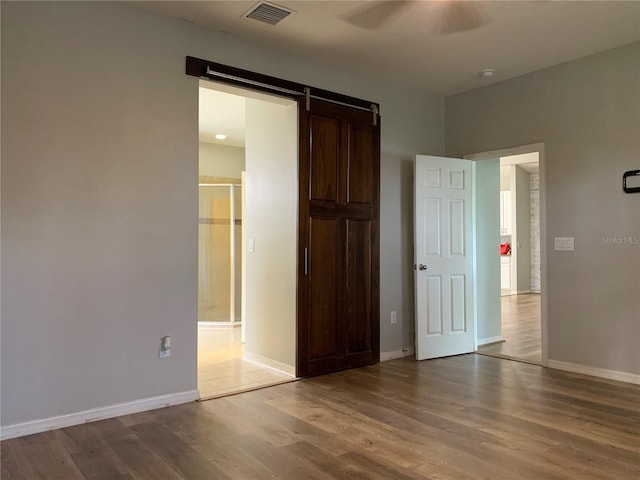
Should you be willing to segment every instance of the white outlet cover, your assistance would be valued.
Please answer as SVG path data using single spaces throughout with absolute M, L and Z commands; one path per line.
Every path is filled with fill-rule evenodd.
M 171 351 L 171 337 L 169 336 L 164 336 L 166 337 L 161 337 L 159 341 L 159 358 L 165 358 L 170 357 Z
M 554 242 L 554 247 L 556 251 L 574 251 L 574 237 L 555 237 Z

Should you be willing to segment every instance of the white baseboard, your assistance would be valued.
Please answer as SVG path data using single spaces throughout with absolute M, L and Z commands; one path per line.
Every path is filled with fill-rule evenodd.
M 395 359 L 414 355 L 414 347 L 409 347 L 401 350 L 385 352 L 380 352 L 380 361 L 382 362 Z
M 260 364 L 267 367 L 292 376 L 292 377 L 296 377 L 295 367 L 288 365 L 272 359 L 270 359 L 261 355 L 249 352 L 245 352 L 242 359 L 252 362 Z
M 198 323 L 198 327 L 201 328 L 223 329 L 227 328 L 229 329 L 239 327 L 242 325 L 242 322 L 216 322 L 200 321 Z
M 554 360 L 549 359 L 547 366 L 550 368 L 599 377 L 614 380 L 635 384 L 640 384 L 640 375 L 626 372 L 604 369 Z
M 151 410 L 194 401 L 200 397 L 197 390 L 189 391 L 141 399 L 64 415 L 10 425 L 0 427 L 0 440 L 8 439 L 81 424 Z
M 503 337 L 501 336 L 498 336 L 494 337 L 489 337 L 482 339 L 478 339 L 476 343 L 476 348 L 486 345 L 494 343 L 503 342 L 505 341 Z

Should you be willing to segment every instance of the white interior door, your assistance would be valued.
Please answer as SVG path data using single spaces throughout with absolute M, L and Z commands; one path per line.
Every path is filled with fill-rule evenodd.
M 416 358 L 420 360 L 472 352 L 474 348 L 473 287 L 472 281 L 473 259 L 472 236 L 472 161 L 459 159 L 417 155 L 414 167 L 415 256 L 416 346 Z

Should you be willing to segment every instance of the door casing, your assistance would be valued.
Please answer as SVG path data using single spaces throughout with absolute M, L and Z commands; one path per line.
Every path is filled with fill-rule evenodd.
M 540 236 L 541 304 L 541 348 L 542 366 L 548 366 L 548 297 L 547 290 L 548 286 L 547 269 L 547 244 L 546 203 L 546 176 L 545 153 L 545 143 L 540 143 L 530 144 L 502 149 L 475 153 L 464 155 L 463 158 L 471 160 L 478 161 L 535 152 L 539 153 L 539 177 L 540 181 L 539 185 L 540 205 Z M 476 319 L 476 332 L 478 331 L 477 318 Z M 474 222 L 480 221 L 480 219 L 475 219 Z M 474 232 L 476 228 L 476 224 L 474 223 Z M 476 187 L 474 177 L 474 188 Z
M 347 116 L 359 117 L 368 116 L 374 125 L 373 164 L 374 175 L 370 186 L 374 197 L 368 202 L 359 202 L 357 198 L 364 190 L 356 188 L 353 192 L 354 201 L 348 200 L 345 205 L 338 205 L 338 210 L 347 210 L 350 202 L 364 212 L 370 209 L 371 215 L 356 215 L 346 219 L 340 227 L 347 235 L 346 252 L 357 251 L 360 243 L 370 251 L 371 255 L 347 255 L 347 272 L 370 271 L 369 288 L 364 288 L 368 293 L 369 298 L 362 302 L 362 288 L 351 286 L 351 290 L 358 290 L 353 301 L 349 293 L 341 295 L 338 300 L 348 306 L 348 311 L 359 311 L 366 310 L 370 321 L 367 334 L 368 350 L 365 355 L 353 355 L 349 350 L 353 335 L 345 341 L 348 345 L 345 357 L 352 357 L 353 361 L 338 368 L 330 368 L 325 371 L 317 371 L 313 374 L 379 362 L 380 343 L 379 338 L 379 260 L 380 126 L 379 105 L 373 102 L 238 68 L 188 56 L 186 60 L 186 74 L 249 91 L 257 91 L 298 101 L 300 112 L 323 99 L 325 103 L 341 108 L 350 104 L 353 112 Z M 298 316 L 296 323 L 298 341 L 296 347 L 296 371 L 298 371 L 300 361 L 304 356 L 300 343 L 300 304 L 307 301 L 304 290 L 301 286 L 301 270 L 306 271 L 307 250 L 298 249 Z M 298 201 L 298 239 L 302 239 L 303 225 L 308 219 L 300 216 L 300 195 Z M 366 141 L 348 145 L 347 150 L 366 148 Z M 301 138 L 302 130 L 301 125 L 304 115 L 300 114 L 298 123 L 300 144 L 304 143 Z M 351 325 L 346 328 L 352 333 L 359 328 Z M 348 244 L 354 236 L 359 240 L 352 245 Z M 298 182 L 302 180 L 301 172 L 298 170 Z M 356 332 L 355 336 L 362 336 L 362 332 Z M 349 173 L 351 167 L 347 167 L 347 178 Z M 370 222 L 366 227 L 361 228 L 366 222 Z M 356 177 L 352 177 L 356 185 Z

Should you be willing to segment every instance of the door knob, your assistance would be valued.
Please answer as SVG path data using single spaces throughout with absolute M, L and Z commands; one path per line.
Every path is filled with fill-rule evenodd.
M 423 264 L 419 264 L 418 268 L 420 271 L 424 271 L 427 270 L 427 266 Z

